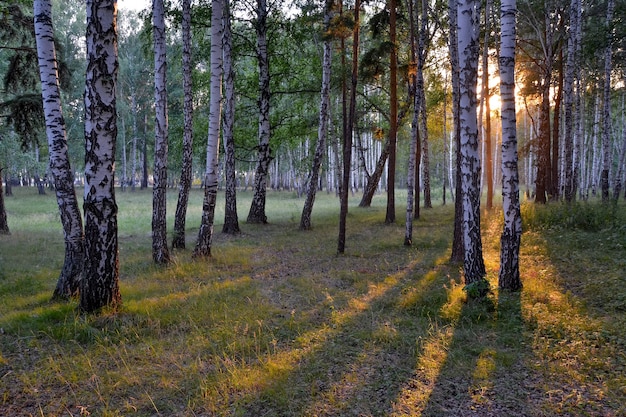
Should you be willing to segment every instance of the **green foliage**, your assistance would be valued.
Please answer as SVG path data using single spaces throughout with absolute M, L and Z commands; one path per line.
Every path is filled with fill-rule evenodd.
M 598 202 L 578 202 L 570 204 L 562 203 L 553 203 L 542 205 L 527 202 L 522 205 L 522 216 L 524 227 L 532 230 L 549 229 L 558 229 L 581 230 L 585 231 L 596 232 L 624 224 L 626 219 L 619 205 L 613 204 L 602 204 Z
M 475 299 L 482 298 L 488 295 L 491 291 L 491 286 L 489 282 L 485 279 L 482 279 L 475 281 L 468 284 L 463 287 L 463 291 L 467 294 L 468 299 Z

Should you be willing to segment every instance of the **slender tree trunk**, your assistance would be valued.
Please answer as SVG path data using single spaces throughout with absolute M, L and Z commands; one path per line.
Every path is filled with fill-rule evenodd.
M 626 120 L 626 115 L 624 112 L 624 95 L 622 95 L 622 145 L 620 151 L 617 169 L 614 179 L 613 199 L 616 203 L 619 200 L 620 194 L 622 188 L 624 172 L 626 161 L 626 126 L 624 123 Z M 623 80 L 626 81 L 626 76 L 623 76 Z
M 2 188 L 3 188 L 2 179 L 2 174 L 3 168 L 0 167 L 0 235 L 10 235 L 10 230 L 8 224 L 5 204 L 4 201 L 4 197 L 5 195 Z M 8 176 L 7 178 L 7 184 L 9 184 Z
M 168 144 L 167 82 L 166 77 L 167 68 L 164 11 L 163 0 L 153 0 L 153 24 L 155 77 L 154 81 L 155 107 L 155 144 L 153 198 L 152 229 L 152 253 L 154 262 L 158 264 L 166 264 L 170 262 L 170 258 L 167 241 L 166 206 L 167 168 Z
M 182 37 L 183 43 L 182 58 L 183 92 L 184 97 L 183 104 L 183 142 L 182 163 L 177 204 L 175 213 L 174 230 L 174 234 L 172 242 L 172 248 L 179 249 L 184 249 L 186 246 L 186 219 L 189 196 L 192 182 L 193 148 L 193 111 L 192 70 L 191 37 L 191 0 L 182 0 Z
M 326 147 L 326 140 L 328 133 L 329 110 L 330 104 L 330 87 L 331 75 L 332 53 L 332 41 L 327 37 L 324 41 L 323 50 L 322 80 L 320 106 L 318 136 L 318 140 L 312 166 L 307 188 L 307 194 L 301 217 L 300 225 L 300 229 L 308 231 L 311 227 L 311 216 L 319 179 L 319 173 Z M 333 16 L 333 0 L 325 0 L 324 26 L 327 32 L 329 29 L 331 20 Z
M 202 218 L 197 241 L 193 257 L 207 257 L 211 255 L 211 250 L 218 183 L 218 158 L 221 117 L 223 60 L 223 28 L 224 0 L 212 0 L 211 35 L 211 75 L 210 88 L 209 131 L 207 143 L 205 185 Z
M 491 18 L 492 0 L 487 0 L 485 8 L 485 29 L 483 50 L 482 75 L 482 88 L 485 111 L 484 120 L 484 132 L 485 136 L 484 144 L 485 162 L 484 160 L 485 172 L 485 182 L 487 186 L 486 207 L 490 211 L 493 207 L 494 179 L 493 170 L 491 118 L 489 75 L 489 42 L 491 31 Z
M 611 114 L 611 83 L 612 61 L 612 36 L 610 28 L 607 32 L 608 41 L 605 51 L 604 76 L 603 118 L 602 151 L 602 169 L 600 178 L 600 182 L 602 201 L 605 202 L 609 200 L 609 174 L 611 161 L 610 154 L 611 131 L 612 127 Z M 607 7 L 607 25 L 611 25 L 613 21 L 613 16 L 615 4 L 614 0 L 608 0 Z
M 421 171 L 423 178 L 424 204 L 424 208 L 432 208 L 430 178 L 429 143 L 428 134 L 427 111 L 424 78 L 424 69 L 426 57 L 425 53 L 426 49 L 428 10 L 427 0 L 422 0 L 422 13 L 420 29 L 419 42 L 417 54 L 418 60 L 418 89 L 421 90 L 419 96 L 420 100 L 419 104 L 420 110 L 420 124 L 419 141 L 421 142 L 420 153 L 417 160 L 417 169 Z M 416 191 L 419 195 L 420 182 L 418 173 L 416 179 Z M 419 203 L 416 207 L 415 219 L 419 218 Z
M 476 98 L 479 46 L 478 31 L 480 15 L 480 8 L 476 0 L 460 0 L 458 4 L 458 38 L 460 70 L 460 114 L 462 162 L 461 166 L 462 184 L 463 212 L 464 272 L 466 285 L 477 283 L 485 279 L 486 272 L 483 259 L 480 223 L 480 160 L 478 150 L 477 105 L 477 96 Z M 484 295 L 482 289 L 483 285 L 478 285 L 480 295 Z
M 448 0 L 449 12 L 449 25 L 450 29 L 449 38 L 449 45 L 451 65 L 452 109 L 453 117 L 453 131 L 456 150 L 455 167 L 455 212 L 452 247 L 450 260 L 454 262 L 460 262 L 464 259 L 463 248 L 463 228 L 462 224 L 463 214 L 463 204 L 461 184 L 462 183 L 461 172 L 461 163 L 460 138 L 461 134 L 460 127 L 460 75 L 458 41 L 458 13 L 456 0 Z
M 57 201 L 64 234 L 65 250 L 64 263 L 52 298 L 65 299 L 77 295 L 82 277 L 84 258 L 84 235 L 82 219 L 73 183 L 74 174 L 71 168 L 68 152 L 66 128 L 62 112 L 57 63 L 52 22 L 51 4 L 50 0 L 35 0 L 34 7 L 35 32 L 38 54 L 39 69 L 42 88 L 43 107 L 44 111 L 49 151 L 50 169 L 53 177 Z
M 237 198 L 236 200 L 237 186 L 235 164 L 234 124 L 235 120 L 235 74 L 232 57 L 232 37 L 230 4 L 229 0 L 225 0 L 224 9 L 224 39 L 223 43 L 224 51 L 224 73 L 225 103 L 223 127 L 223 131 L 225 154 L 225 161 L 224 165 L 226 185 L 225 190 L 225 216 L 222 232 L 229 234 L 236 234 L 240 232 L 237 209 Z
M 117 208 L 114 189 L 115 148 L 117 135 L 116 89 L 118 64 L 117 53 L 117 0 L 87 0 L 87 34 L 86 50 L 87 64 L 85 96 L 85 176 L 86 180 L 84 200 L 85 222 L 85 252 L 84 275 L 80 291 L 80 311 L 85 312 L 93 312 L 105 307 L 115 310 L 121 303 L 119 287 L 119 273 Z
M 559 169 L 560 163 L 560 152 L 561 148 L 560 143 L 560 124 L 562 100 L 563 94 L 564 74 L 562 48 L 559 51 L 560 56 L 557 62 L 558 70 L 558 77 L 556 90 L 556 94 L 554 100 L 554 112 L 552 128 L 552 140 L 550 185 L 549 186 L 549 193 L 551 200 L 556 201 L 560 198 L 561 193 L 559 185 L 560 181 Z
M 391 44 L 390 61 L 390 126 L 389 131 L 390 151 L 388 163 L 387 192 L 387 206 L 385 223 L 392 225 L 395 221 L 395 182 L 397 139 L 397 107 L 398 103 L 397 94 L 397 64 L 396 29 L 396 0 L 389 0 L 390 23 L 390 40 Z
M 148 167 L 147 144 L 147 134 L 148 124 L 147 113 L 144 116 L 144 125 L 143 144 L 142 142 L 143 147 L 142 152 L 143 152 L 142 157 L 142 176 L 141 189 L 148 188 Z
M 576 36 L 578 29 L 578 14 L 579 0 L 570 0 L 570 20 L 568 36 L 568 45 L 565 69 L 565 75 L 563 87 L 564 97 L 564 117 L 565 121 L 564 142 L 564 197 L 566 202 L 571 203 L 575 196 L 574 192 L 575 188 L 574 181 L 574 129 L 574 86 L 575 74 L 577 66 L 576 59 Z
M 137 123 L 137 112 L 136 93 L 134 90 L 131 94 L 131 98 L 133 129 L 133 134 L 131 154 L 131 191 L 135 191 L 136 187 L 135 181 L 136 183 L 137 159 L 137 140 L 138 136 Z
M 416 150 L 418 138 L 418 118 L 417 93 L 416 89 L 417 85 L 417 71 L 415 34 L 414 13 L 413 0 L 409 0 L 408 5 L 409 15 L 411 55 L 411 66 L 409 70 L 409 85 L 410 95 L 413 99 L 413 117 L 409 150 L 407 181 L 407 201 L 405 223 L 405 232 L 404 245 L 408 246 L 412 245 L 413 238 L 412 234 L 413 226 L 414 187 L 416 159 Z
M 360 0 L 355 0 L 354 11 L 353 45 L 352 50 L 352 67 L 350 97 L 350 106 L 347 121 L 344 125 L 343 160 L 343 171 L 342 184 L 340 192 L 340 214 L 338 244 L 338 253 L 342 255 L 345 251 L 346 227 L 348 208 L 348 203 L 352 154 L 352 138 L 353 128 L 356 117 L 356 91 L 358 76 L 358 59 L 359 45 L 360 23 Z
M 265 211 L 267 177 L 271 160 L 270 137 L 271 137 L 269 116 L 270 114 L 270 81 L 269 62 L 267 42 L 267 7 L 266 0 L 257 0 L 257 18 L 255 23 L 257 38 L 257 56 L 259 68 L 259 133 L 258 161 L 255 176 L 255 182 L 254 193 L 249 213 L 247 219 L 247 223 L 267 223 L 267 218 Z
M 519 269 L 519 254 L 522 230 L 522 222 L 520 209 L 518 165 L 515 99 L 515 74 L 516 0 L 502 0 L 501 7 L 501 43 L 499 63 L 500 73 L 500 92 L 502 104 L 501 114 L 502 130 L 502 189 L 504 222 L 501 237 L 501 246 L 499 280 L 499 287 L 504 289 L 519 290 L 522 286 Z

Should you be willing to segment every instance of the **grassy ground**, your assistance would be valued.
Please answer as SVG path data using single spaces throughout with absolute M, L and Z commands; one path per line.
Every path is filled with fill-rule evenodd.
M 222 235 L 217 225 L 212 260 L 191 262 L 190 250 L 175 252 L 173 265 L 159 269 L 150 260 L 150 191 L 118 193 L 122 305 L 120 313 L 85 316 L 76 315 L 76 303 L 51 303 L 50 299 L 62 260 L 62 233 L 53 195 L 41 197 L 32 190 L 14 189 L 16 196 L 6 199 L 12 236 L 0 236 L 0 416 L 621 416 L 626 416 L 626 217 L 624 208 L 578 205 L 573 208 L 524 206 L 526 229 L 523 237 L 522 266 L 523 292 L 511 294 L 496 291 L 501 211 L 483 217 L 485 262 L 494 290 L 486 301 L 465 301 L 459 265 L 449 263 L 453 213 L 451 205 L 424 210 L 414 229 L 414 247 L 404 247 L 403 208 L 399 204 L 397 225 L 384 225 L 385 198 L 378 196 L 370 209 L 357 208 L 358 197 L 350 205 L 346 255 L 336 256 L 338 200 L 321 192 L 315 204 L 312 232 L 297 230 L 302 202 L 289 193 L 268 193 L 268 225 L 241 225 L 243 233 L 236 237 Z M 193 247 L 200 218 L 201 194 L 195 189 L 188 220 L 187 246 Z M 245 220 L 251 195 L 239 193 L 239 218 Z M 171 194 L 169 213 L 174 213 L 175 196 Z

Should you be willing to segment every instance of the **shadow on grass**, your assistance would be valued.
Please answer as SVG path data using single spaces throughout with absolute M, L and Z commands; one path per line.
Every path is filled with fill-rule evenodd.
M 266 415 L 279 416 L 303 416 L 388 415 L 393 411 L 398 392 L 413 374 L 416 361 L 420 354 L 419 340 L 426 338 L 432 320 L 429 315 L 436 314 L 446 301 L 443 285 L 446 279 L 445 268 L 435 266 L 423 272 L 415 262 L 379 283 L 370 283 L 368 291 L 359 297 L 350 300 L 345 308 L 331 312 L 329 320 L 318 327 L 298 336 L 294 344 L 268 360 L 277 367 L 262 389 L 237 400 L 234 405 L 235 414 L 254 416 Z M 422 297 L 432 297 L 427 307 L 420 304 Z M 420 292 L 417 296 L 413 291 L 417 287 Z
M 464 303 L 454 329 L 449 335 L 447 353 L 439 371 L 434 380 L 421 383 L 431 390 L 423 410 L 411 410 L 404 415 L 439 416 L 522 416 L 543 415 L 535 409 L 537 392 L 533 382 L 532 372 L 528 369 L 527 354 L 532 342 L 528 337 L 522 315 L 520 293 L 501 292 L 496 299 L 490 296 L 482 300 L 470 300 Z

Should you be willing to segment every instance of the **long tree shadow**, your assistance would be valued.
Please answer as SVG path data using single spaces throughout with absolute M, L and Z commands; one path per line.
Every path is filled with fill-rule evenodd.
M 534 409 L 537 395 L 542 395 L 536 390 L 532 373 L 528 366 L 528 352 L 532 342 L 528 336 L 521 309 L 520 293 L 500 292 L 497 297 L 480 300 L 469 300 L 463 304 L 458 318 L 448 340 L 447 354 L 437 376 L 432 381 L 414 382 L 417 387 L 430 384 L 430 391 L 423 409 L 417 403 L 415 408 L 410 407 L 405 415 L 438 416 L 519 416 L 542 415 Z
M 392 412 L 398 392 L 414 372 L 416 360 L 420 353 L 419 340 L 427 337 L 432 318 L 447 300 L 443 286 L 447 279 L 447 266 L 430 265 L 426 271 L 416 261 L 378 283 L 372 283 L 365 294 L 349 301 L 346 307 L 332 311 L 328 322 L 300 336 L 296 342 L 268 361 L 280 362 L 281 354 L 289 365 L 274 373 L 262 391 L 243 398 L 234 408 L 244 415 L 301 416 L 387 415 Z

